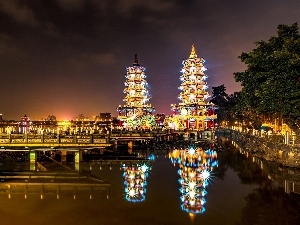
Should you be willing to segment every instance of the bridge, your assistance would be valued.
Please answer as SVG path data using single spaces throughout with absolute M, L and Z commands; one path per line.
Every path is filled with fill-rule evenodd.
M 96 147 L 100 148 L 112 146 L 114 141 L 125 141 L 148 140 L 154 139 L 162 141 L 163 140 L 171 140 L 173 135 L 183 135 L 187 139 L 193 136 L 193 140 L 207 140 L 212 139 L 214 135 L 212 131 L 164 131 L 160 130 L 152 131 L 114 131 L 114 130 L 108 133 L 94 134 L 74 134 L 70 135 L 62 134 L 33 134 L 29 133 L 17 134 L 12 134 L 0 133 L 0 149 L 13 148 L 32 148 L 30 149 L 43 148 L 91 148 Z
M 72 135 L 50 134 L 0 134 L 0 148 L 21 147 L 34 147 L 32 148 L 41 147 L 51 147 L 55 148 L 60 147 L 60 148 L 67 147 L 65 148 L 76 147 L 103 147 L 112 146 L 109 142 L 109 134 L 88 134 Z
M 79 164 L 83 157 L 83 151 L 92 149 L 97 150 L 103 149 L 107 147 L 112 147 L 115 152 L 118 148 L 118 143 L 125 143 L 129 153 L 132 151 L 135 141 L 156 139 L 158 141 L 171 141 L 176 136 L 183 135 L 184 139 L 187 140 L 192 136 L 194 141 L 201 140 L 206 140 L 213 139 L 214 135 L 213 131 L 164 131 L 160 130 L 152 131 L 132 131 L 114 130 L 110 132 L 98 134 L 75 134 L 71 135 L 50 133 L 52 134 L 33 134 L 29 133 L 19 134 L 6 134 L 4 133 L 0 134 L 0 151 L 25 151 L 29 152 L 29 156 L 32 168 L 36 168 L 36 164 L 38 155 L 37 151 L 51 151 L 51 155 L 60 154 L 62 164 L 66 163 L 68 154 L 73 154 L 76 167 L 78 170 Z

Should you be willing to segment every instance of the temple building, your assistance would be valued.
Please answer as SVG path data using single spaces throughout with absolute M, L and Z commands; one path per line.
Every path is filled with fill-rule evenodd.
M 182 65 L 183 65 L 180 78 L 181 84 L 179 88 L 180 90 L 179 98 L 181 102 L 178 104 L 172 104 L 171 107 L 173 115 L 166 119 L 167 126 L 173 129 L 184 129 L 203 130 L 214 127 L 214 122 L 216 118 L 215 106 L 207 101 L 210 96 L 207 91 L 208 87 L 206 80 L 209 77 L 204 73 L 207 69 L 204 64 L 205 60 L 197 56 L 196 51 L 194 45 L 192 45 L 191 53 L 188 59 L 182 61 Z
M 154 117 L 152 114 L 156 109 L 149 104 L 150 96 L 148 90 L 148 84 L 146 80 L 146 76 L 145 72 L 146 68 L 138 63 L 137 54 L 135 54 L 135 59 L 133 65 L 126 68 L 126 73 L 125 78 L 126 78 L 124 90 L 125 96 L 123 100 L 125 103 L 122 107 L 121 105 L 117 108 L 119 123 L 120 121 L 119 125 L 125 128 L 130 129 L 146 129 L 157 125 Z

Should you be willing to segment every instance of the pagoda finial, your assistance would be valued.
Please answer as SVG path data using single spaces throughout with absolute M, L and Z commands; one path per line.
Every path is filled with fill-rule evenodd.
M 137 58 L 137 54 L 135 54 L 135 59 L 133 65 L 135 66 L 139 66 L 138 59 Z
M 189 58 L 197 58 L 196 50 L 195 49 L 194 45 L 193 43 L 192 48 Z

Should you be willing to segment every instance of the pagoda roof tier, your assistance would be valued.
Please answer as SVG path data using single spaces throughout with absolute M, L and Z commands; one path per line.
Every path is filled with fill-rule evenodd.
M 213 105 L 215 104 L 207 103 L 203 102 L 203 104 L 185 104 L 181 103 L 177 104 L 172 104 L 171 107 L 174 108 L 178 109 L 189 108 L 195 109 L 204 108 L 210 108 L 208 107 L 217 108 Z
M 131 110 L 138 109 L 147 110 L 152 109 L 150 110 L 155 110 L 155 108 L 151 106 L 129 106 L 123 105 L 125 106 L 120 106 L 116 109 L 119 110 Z

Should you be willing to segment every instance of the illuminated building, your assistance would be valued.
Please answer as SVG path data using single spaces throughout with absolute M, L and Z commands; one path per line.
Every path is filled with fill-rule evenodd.
M 150 165 L 145 161 L 142 162 L 138 164 L 127 165 L 123 165 L 124 173 L 123 175 L 125 179 L 124 186 L 125 184 L 125 197 L 127 201 L 134 202 L 140 202 L 145 200 L 146 187 L 147 183 L 146 179 L 147 179 L 150 168 Z
M 135 54 L 135 60 L 132 66 L 126 68 L 126 73 L 125 78 L 126 78 L 124 91 L 125 95 L 123 101 L 126 103 L 122 106 L 120 105 L 117 109 L 118 113 L 118 117 L 123 127 L 131 129 L 145 129 L 150 128 L 156 125 L 155 119 L 152 114 L 155 109 L 150 104 L 146 104 L 149 102 L 150 98 L 148 91 L 148 84 L 146 80 L 145 72 L 146 68 L 138 64 L 137 54 Z
M 206 188 L 212 172 L 213 168 L 217 166 L 217 154 L 215 150 L 209 149 L 205 151 L 202 149 L 193 147 L 189 147 L 189 148 L 181 150 L 174 150 L 169 153 L 169 157 L 174 165 L 178 163 L 179 167 L 178 172 L 180 176 L 179 182 L 181 186 L 180 190 L 182 203 L 181 208 L 185 211 L 191 214 L 196 214 L 203 213 L 205 210 L 204 205 L 206 201 L 205 196 L 207 193 Z
M 112 124 L 112 118 L 111 113 L 105 112 L 107 113 L 100 113 L 100 116 L 96 116 L 94 119 L 94 125 L 98 127 L 99 129 L 103 131 L 106 130 L 110 129 Z
M 26 114 L 22 117 L 21 118 L 21 119 L 18 124 L 19 129 L 19 133 L 28 133 L 30 130 L 31 124 L 32 124 L 28 116 Z
M 79 116 L 74 118 L 75 121 L 89 121 L 89 118 L 84 116 L 85 115 L 81 114 Z
M 8 123 L 4 120 L 3 121 L 3 117 L 1 113 L 0 116 L 0 133 L 5 133 L 5 129 L 7 125 L 8 127 Z
M 52 115 L 47 115 L 49 116 L 45 119 L 43 120 L 46 121 L 51 121 L 52 122 L 57 121 L 56 116 Z
M 183 67 L 181 71 L 181 75 L 180 78 L 181 84 L 179 88 L 181 90 L 179 98 L 182 101 L 178 104 L 172 104 L 171 108 L 173 112 L 173 115 L 167 119 L 167 125 L 173 129 L 185 129 L 185 128 L 198 130 L 202 130 L 214 127 L 214 121 L 216 118 L 214 105 L 206 102 L 210 96 L 207 91 L 208 87 L 206 80 L 208 77 L 205 73 L 206 69 L 207 70 L 204 64 L 205 60 L 202 58 L 197 57 L 196 51 L 194 45 L 192 45 L 192 49 L 189 58 L 182 62 Z
M 99 119 L 102 120 L 107 120 L 107 121 L 111 120 L 111 113 L 100 113 L 100 115 Z
M 163 126 L 164 125 L 164 121 L 166 117 L 165 114 L 156 114 L 155 118 L 156 120 L 157 125 L 159 126 Z

